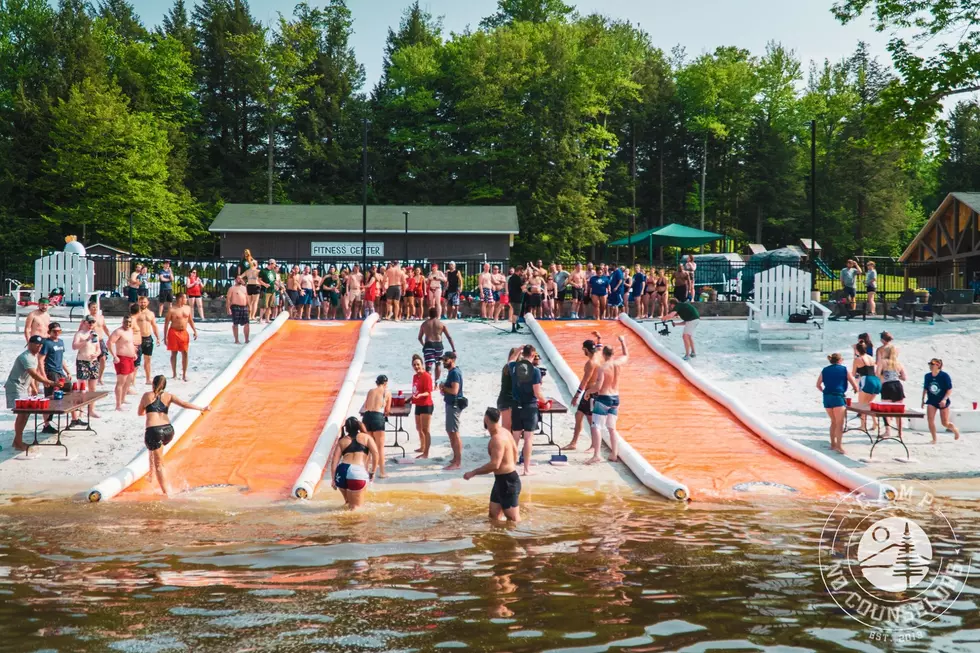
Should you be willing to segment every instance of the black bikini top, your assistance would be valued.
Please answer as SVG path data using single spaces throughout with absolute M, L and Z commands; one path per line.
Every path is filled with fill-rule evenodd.
M 168 414 L 169 410 L 169 406 L 162 402 L 158 395 L 154 400 L 154 401 L 148 404 L 145 409 L 145 413 L 157 413 Z
M 355 434 L 355 437 L 351 438 L 351 443 L 341 450 L 342 455 L 357 453 L 369 453 L 369 448 L 365 445 L 360 443 L 357 439 Z
M 870 365 L 866 365 L 857 368 L 857 372 L 859 376 L 863 376 L 867 377 L 876 375 L 875 367 Z

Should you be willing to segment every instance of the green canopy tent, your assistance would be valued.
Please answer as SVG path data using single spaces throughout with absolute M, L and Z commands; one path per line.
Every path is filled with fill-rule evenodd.
M 652 264 L 653 251 L 655 247 L 674 246 L 684 248 L 690 248 L 702 245 L 722 238 L 722 235 L 678 224 L 671 224 L 637 233 L 611 242 L 609 246 L 617 246 L 648 245 Z

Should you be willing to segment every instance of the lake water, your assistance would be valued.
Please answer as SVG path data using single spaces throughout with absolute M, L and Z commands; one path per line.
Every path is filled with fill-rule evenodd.
M 164 503 L 91 505 L 66 501 L 24 500 L 0 506 L 0 651 L 430 651 L 456 648 L 477 651 L 703 651 L 717 649 L 779 651 L 980 651 L 980 622 L 975 601 L 980 588 L 980 576 L 973 576 L 951 610 L 906 642 L 885 642 L 838 609 L 825 590 L 817 564 L 817 544 L 830 508 L 775 500 L 767 505 L 694 503 L 684 507 L 659 500 L 573 492 L 535 497 L 520 525 L 508 528 L 487 523 L 483 500 L 384 495 L 385 502 L 351 515 L 323 502 L 229 509 L 213 499 Z M 968 551 L 980 552 L 980 516 L 973 501 L 946 506 Z

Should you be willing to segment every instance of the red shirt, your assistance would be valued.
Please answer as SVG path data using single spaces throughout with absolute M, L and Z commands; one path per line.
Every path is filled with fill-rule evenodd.
M 434 387 L 433 381 L 431 375 L 424 371 L 413 376 L 412 389 L 413 396 L 412 403 L 418 406 L 434 406 L 432 394 Z M 417 398 L 413 397 L 420 393 L 429 393 L 428 396 Z

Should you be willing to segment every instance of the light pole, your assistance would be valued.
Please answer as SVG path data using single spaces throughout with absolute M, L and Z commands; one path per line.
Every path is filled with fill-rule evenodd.
M 409 228 L 408 224 L 409 216 L 410 211 L 403 211 L 404 216 L 405 220 L 405 264 L 407 267 L 409 264 Z
M 817 290 L 816 246 L 815 240 L 816 222 L 816 127 L 815 120 L 810 120 L 811 134 L 811 170 L 810 174 L 811 228 L 810 256 L 811 288 L 812 292 Z
M 362 163 L 363 172 L 362 187 L 362 271 L 367 269 L 367 204 L 368 170 L 367 148 L 368 138 L 368 126 L 369 122 L 366 117 L 363 121 Z

